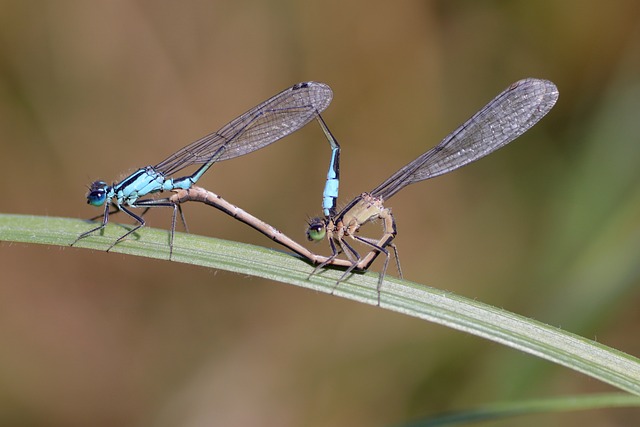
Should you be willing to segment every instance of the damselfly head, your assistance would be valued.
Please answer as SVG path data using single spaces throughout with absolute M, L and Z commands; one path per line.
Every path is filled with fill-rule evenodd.
M 318 217 L 310 219 L 308 226 L 306 233 L 308 241 L 320 241 L 324 239 L 326 235 L 327 227 L 327 221 L 323 218 Z
M 108 185 L 103 181 L 96 181 L 91 184 L 91 186 L 87 195 L 87 203 L 96 206 L 100 206 L 105 203 L 108 189 Z

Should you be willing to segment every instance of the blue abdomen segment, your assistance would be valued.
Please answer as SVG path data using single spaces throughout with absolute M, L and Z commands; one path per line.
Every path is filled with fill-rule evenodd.
M 161 191 L 170 191 L 176 189 L 181 189 L 186 190 L 190 188 L 195 184 L 196 180 L 191 177 L 184 177 L 182 178 L 165 180 Z
M 331 216 L 335 211 L 336 205 L 336 201 L 338 197 L 339 189 L 339 159 L 340 147 L 335 145 L 332 149 L 332 154 L 327 176 L 325 187 L 323 193 L 323 203 L 322 201 L 323 212 L 325 216 Z
M 335 210 L 336 206 L 336 201 L 338 196 L 339 188 L 339 179 L 327 179 L 327 180 L 323 194 L 323 211 L 325 216 L 329 216 L 332 210 Z

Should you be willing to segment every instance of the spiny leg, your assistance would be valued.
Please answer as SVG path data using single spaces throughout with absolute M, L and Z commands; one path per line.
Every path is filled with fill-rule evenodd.
M 94 221 L 104 216 L 104 214 L 100 214 L 93 217 L 89 218 L 89 221 Z M 121 211 L 116 207 L 116 209 L 112 210 L 109 211 L 109 216 L 117 213 Z
M 389 246 L 393 249 L 394 255 L 396 261 L 396 265 L 399 276 L 402 280 L 403 276 L 403 275 L 399 258 L 397 247 L 395 244 L 391 243 L 387 245 Z
M 99 226 L 81 234 L 78 237 L 70 246 L 71 246 L 75 245 L 78 241 L 92 234 L 97 231 L 104 229 L 107 225 L 110 212 L 109 207 L 110 209 L 109 204 L 105 204 L 105 209 L 103 215 L 102 214 L 103 219 L 102 224 Z M 99 216 L 95 218 L 99 218 Z
M 185 229 L 188 232 L 187 226 L 183 211 L 180 204 L 174 202 L 167 198 L 163 199 L 145 199 L 137 202 L 133 207 L 145 207 L 143 214 L 147 212 L 150 208 L 157 207 L 169 207 L 173 209 L 169 241 L 170 251 L 169 260 L 172 260 L 172 256 L 174 243 L 174 239 L 176 224 L 177 213 L 179 210 L 181 220 Z M 129 234 L 136 229 L 134 229 L 127 234 Z
M 332 236 L 328 237 L 332 254 L 327 259 L 327 260 L 317 265 L 313 271 L 309 275 L 307 279 L 308 280 L 317 273 L 321 270 L 328 265 L 330 265 L 332 261 L 336 259 L 340 252 L 337 249 Z
M 357 239 L 364 241 L 374 247 L 375 250 L 373 250 L 363 258 L 358 264 L 358 269 L 367 270 L 373 262 L 377 257 L 381 251 L 380 248 L 392 247 L 393 251 L 393 254 L 395 258 L 397 270 L 400 278 L 403 278 L 397 247 L 394 243 L 389 243 L 389 241 L 381 245 L 379 241 L 372 239 L 361 237 Z
M 336 282 L 332 290 L 332 296 L 339 285 L 347 276 L 347 275 L 357 267 L 357 263 L 360 258 L 359 253 L 347 242 L 341 237 L 338 241 L 342 251 L 347 257 L 351 263 L 351 264 Z
M 146 224 L 142 217 L 139 216 L 123 206 L 120 206 L 120 209 L 133 218 L 139 223 L 137 225 L 116 240 L 107 250 L 108 253 L 113 247 L 124 239 L 131 234 L 142 227 Z M 134 204 L 133 207 L 137 207 Z
M 389 251 L 384 247 L 377 244 L 375 240 L 357 236 L 352 236 L 352 238 L 360 242 L 373 248 L 372 252 L 376 252 L 374 259 L 381 253 L 385 255 L 385 260 L 382 269 L 380 273 L 376 290 L 377 290 L 377 305 L 380 306 L 381 298 L 381 290 L 384 278 L 386 274 L 387 269 L 390 256 Z M 343 280 L 345 276 L 358 266 L 358 262 L 356 264 L 348 269 L 340 280 Z M 396 257 L 398 252 L 395 252 Z

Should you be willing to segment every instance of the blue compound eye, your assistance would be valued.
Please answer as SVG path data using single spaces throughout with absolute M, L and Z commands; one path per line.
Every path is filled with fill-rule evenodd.
M 87 203 L 96 206 L 100 206 L 104 204 L 106 200 L 107 192 L 108 187 L 106 183 L 102 181 L 93 182 L 87 195 Z

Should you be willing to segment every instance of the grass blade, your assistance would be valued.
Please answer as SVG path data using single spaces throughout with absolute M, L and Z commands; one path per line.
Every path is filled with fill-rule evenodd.
M 444 291 L 408 281 L 387 277 L 382 289 L 381 308 L 387 309 L 446 326 L 494 341 L 578 371 L 632 394 L 640 395 L 640 362 L 637 358 L 593 341 L 525 317 Z M 340 270 L 327 269 L 308 279 L 313 267 L 304 261 L 287 253 L 261 247 L 207 237 L 176 233 L 173 261 L 230 271 L 269 279 L 327 293 L 333 292 L 336 280 L 342 275 Z M 83 220 L 34 216 L 0 214 L 0 241 L 6 241 L 67 246 L 82 232 L 88 230 L 88 223 Z M 138 234 L 113 248 L 113 252 L 169 260 L 168 230 L 145 228 Z M 376 287 L 378 276 L 375 272 L 353 274 L 335 290 L 335 295 L 367 304 L 377 305 Z M 104 251 L 122 232 L 122 226 L 111 225 L 106 228 L 103 236 L 92 236 L 79 242 L 77 246 Z

